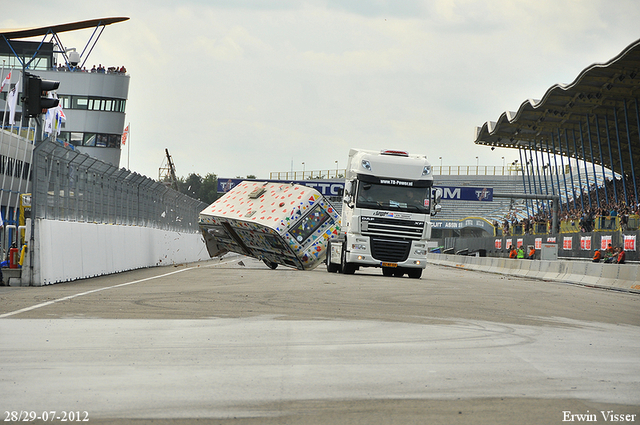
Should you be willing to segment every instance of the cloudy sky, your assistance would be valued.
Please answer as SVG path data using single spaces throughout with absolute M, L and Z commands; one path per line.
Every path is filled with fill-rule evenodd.
M 402 149 L 427 155 L 434 165 L 468 165 L 503 165 L 503 155 L 508 163 L 517 158 L 517 151 L 474 146 L 475 127 L 496 119 L 506 110 L 516 110 L 528 98 L 540 98 L 555 83 L 570 83 L 590 64 L 607 62 L 640 37 L 640 8 L 637 0 L 180 0 L 43 1 L 23 0 L 19 11 L 6 8 L 0 19 L 0 28 L 20 28 L 123 15 L 131 20 L 108 26 L 86 64 L 125 65 L 131 77 L 126 121 L 131 123 L 130 169 L 156 179 L 168 147 L 179 175 L 216 173 L 220 178 L 253 175 L 267 179 L 270 172 L 332 169 L 345 166 L 349 148 Z M 91 30 L 59 34 L 65 47 L 84 47 Z M 127 150 L 122 151 L 121 167 L 127 165 Z

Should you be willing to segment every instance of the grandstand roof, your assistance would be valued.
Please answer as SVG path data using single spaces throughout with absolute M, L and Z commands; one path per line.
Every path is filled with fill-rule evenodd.
M 57 33 L 90 28 L 98 26 L 107 25 L 128 20 L 128 17 L 113 17 L 109 18 L 101 18 L 62 24 L 51 25 L 42 27 L 36 27 L 21 29 L 0 29 L 0 36 L 3 36 L 8 39 L 19 39 L 46 35 L 50 32 Z
M 616 172 L 620 172 L 620 156 L 625 174 L 640 165 L 640 114 L 638 97 L 640 93 L 640 40 L 637 40 L 608 62 L 603 64 L 594 64 L 583 70 L 573 82 L 567 85 L 557 84 L 548 89 L 541 100 L 529 99 L 523 102 L 517 112 L 505 112 L 494 122 L 487 122 L 481 127 L 476 128 L 475 144 L 512 148 L 530 148 L 540 151 L 554 152 L 583 159 L 581 141 L 593 148 L 594 162 L 603 164 L 610 169 L 616 166 Z M 587 161 L 591 161 L 591 151 L 587 147 L 584 154 Z M 613 155 L 609 155 L 609 146 L 612 146 Z M 597 148 L 598 144 L 602 150 L 601 157 Z M 573 142 L 575 136 L 577 144 Z

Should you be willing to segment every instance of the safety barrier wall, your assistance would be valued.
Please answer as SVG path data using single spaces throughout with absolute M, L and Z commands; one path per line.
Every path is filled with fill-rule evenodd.
M 569 283 L 640 293 L 640 264 L 614 264 L 594 263 L 586 261 L 549 261 L 480 257 L 445 254 L 427 254 L 428 263 L 467 269 L 527 278 Z
M 89 156 L 66 148 L 55 142 L 43 141 L 34 149 L 31 203 L 20 217 L 30 223 L 23 226 L 28 236 L 19 239 L 19 245 L 26 243 L 30 252 L 22 266 L 20 284 L 38 286 L 165 264 L 195 261 L 208 258 L 198 225 L 198 213 L 206 207 L 204 203 L 175 191 L 152 179 L 111 165 Z M 33 226 L 27 217 L 34 217 Z
M 35 240 L 37 245 L 32 258 L 27 252 L 19 285 L 25 286 L 38 286 L 99 276 L 142 268 L 191 262 L 210 259 L 200 233 L 179 232 L 138 226 L 126 226 L 90 223 L 81 223 L 38 219 L 35 226 L 36 234 Z M 29 267 L 32 260 L 37 267 Z

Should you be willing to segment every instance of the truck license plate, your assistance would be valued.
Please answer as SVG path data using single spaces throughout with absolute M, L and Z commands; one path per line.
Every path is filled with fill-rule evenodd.
M 398 266 L 397 263 L 392 263 L 382 262 L 381 265 L 383 267 L 390 267 L 394 268 Z

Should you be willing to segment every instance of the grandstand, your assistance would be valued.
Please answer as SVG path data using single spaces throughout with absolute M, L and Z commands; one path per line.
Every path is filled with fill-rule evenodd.
M 548 201 L 525 200 L 516 198 L 518 194 L 538 193 L 547 195 L 556 194 L 556 188 L 559 180 L 563 186 L 566 180 L 568 190 L 559 193 L 561 202 L 560 211 L 566 210 L 566 205 L 571 204 L 574 199 L 573 194 L 587 193 L 587 182 L 601 188 L 605 182 L 602 176 L 593 172 L 587 167 L 586 171 L 581 165 L 573 163 L 571 167 L 567 166 L 556 174 L 554 168 L 550 169 L 551 173 L 541 176 L 523 173 L 520 166 L 512 165 L 505 167 L 462 167 L 462 173 L 458 175 L 461 167 L 434 167 L 434 185 L 440 186 L 493 188 L 493 194 L 505 194 L 516 195 L 513 199 L 505 198 L 494 198 L 492 202 L 464 201 L 443 199 L 441 203 L 442 211 L 434 218 L 433 223 L 448 223 L 459 222 L 457 226 L 439 224 L 439 228 L 448 228 L 452 231 L 444 232 L 445 237 L 462 236 L 491 236 L 495 233 L 485 225 L 479 227 L 474 223 L 466 220 L 470 218 L 480 218 L 492 224 L 496 222 L 501 225 L 505 219 L 518 221 L 548 212 L 552 209 Z M 579 182 L 577 176 L 580 165 L 581 178 Z M 439 232 L 435 232 L 435 238 L 443 237 Z M 577 175 L 573 180 L 571 174 Z M 609 170 L 607 176 L 612 175 Z
M 476 130 L 475 143 L 480 145 L 518 149 L 521 158 L 536 159 L 536 167 L 531 167 L 535 177 L 539 177 L 538 158 L 547 158 L 547 167 L 561 168 L 571 160 L 578 165 L 576 176 L 571 173 L 572 187 L 565 187 L 564 181 L 551 179 L 551 188 L 565 200 L 577 198 L 573 188 L 576 178 L 581 187 L 583 178 L 586 185 L 586 193 L 581 197 L 580 210 L 605 207 L 613 200 L 608 196 L 601 200 L 597 191 L 592 194 L 589 188 L 594 188 L 596 182 L 611 180 L 612 174 L 621 177 L 619 183 L 623 186 L 619 192 L 621 199 L 617 198 L 618 188 L 613 180 L 613 199 L 618 206 L 637 207 L 639 199 L 638 190 L 640 175 L 636 175 L 636 169 L 640 163 L 640 108 L 638 102 L 640 91 L 640 40 L 633 43 L 607 64 L 595 64 L 588 67 L 569 85 L 558 84 L 551 87 L 540 100 L 525 100 L 517 112 L 504 112 L 496 122 L 487 122 Z
M 495 121 L 489 121 L 476 129 L 475 143 L 484 146 L 516 149 L 525 172 L 521 188 L 529 195 L 559 194 L 561 219 L 559 233 L 551 234 L 544 226 L 527 230 L 521 222 L 508 235 L 480 238 L 446 238 L 445 247 L 460 252 L 484 252 L 488 255 L 505 256 L 505 247 L 512 244 L 539 244 L 544 241 L 558 244 L 559 257 L 591 258 L 594 252 L 611 244 L 626 252 L 627 261 L 640 261 L 637 242 L 640 237 L 640 175 L 637 171 L 640 161 L 640 40 L 633 43 L 607 63 L 590 65 L 570 84 L 557 84 L 548 89 L 541 100 L 526 99 L 516 112 L 506 111 Z M 549 213 L 542 208 L 544 201 L 529 203 L 528 214 L 534 213 L 536 223 L 549 219 Z M 487 217 L 503 211 L 486 211 Z M 457 207 L 449 214 L 461 214 Z M 522 220 L 528 225 L 532 221 Z M 516 184 L 513 190 L 519 191 Z

